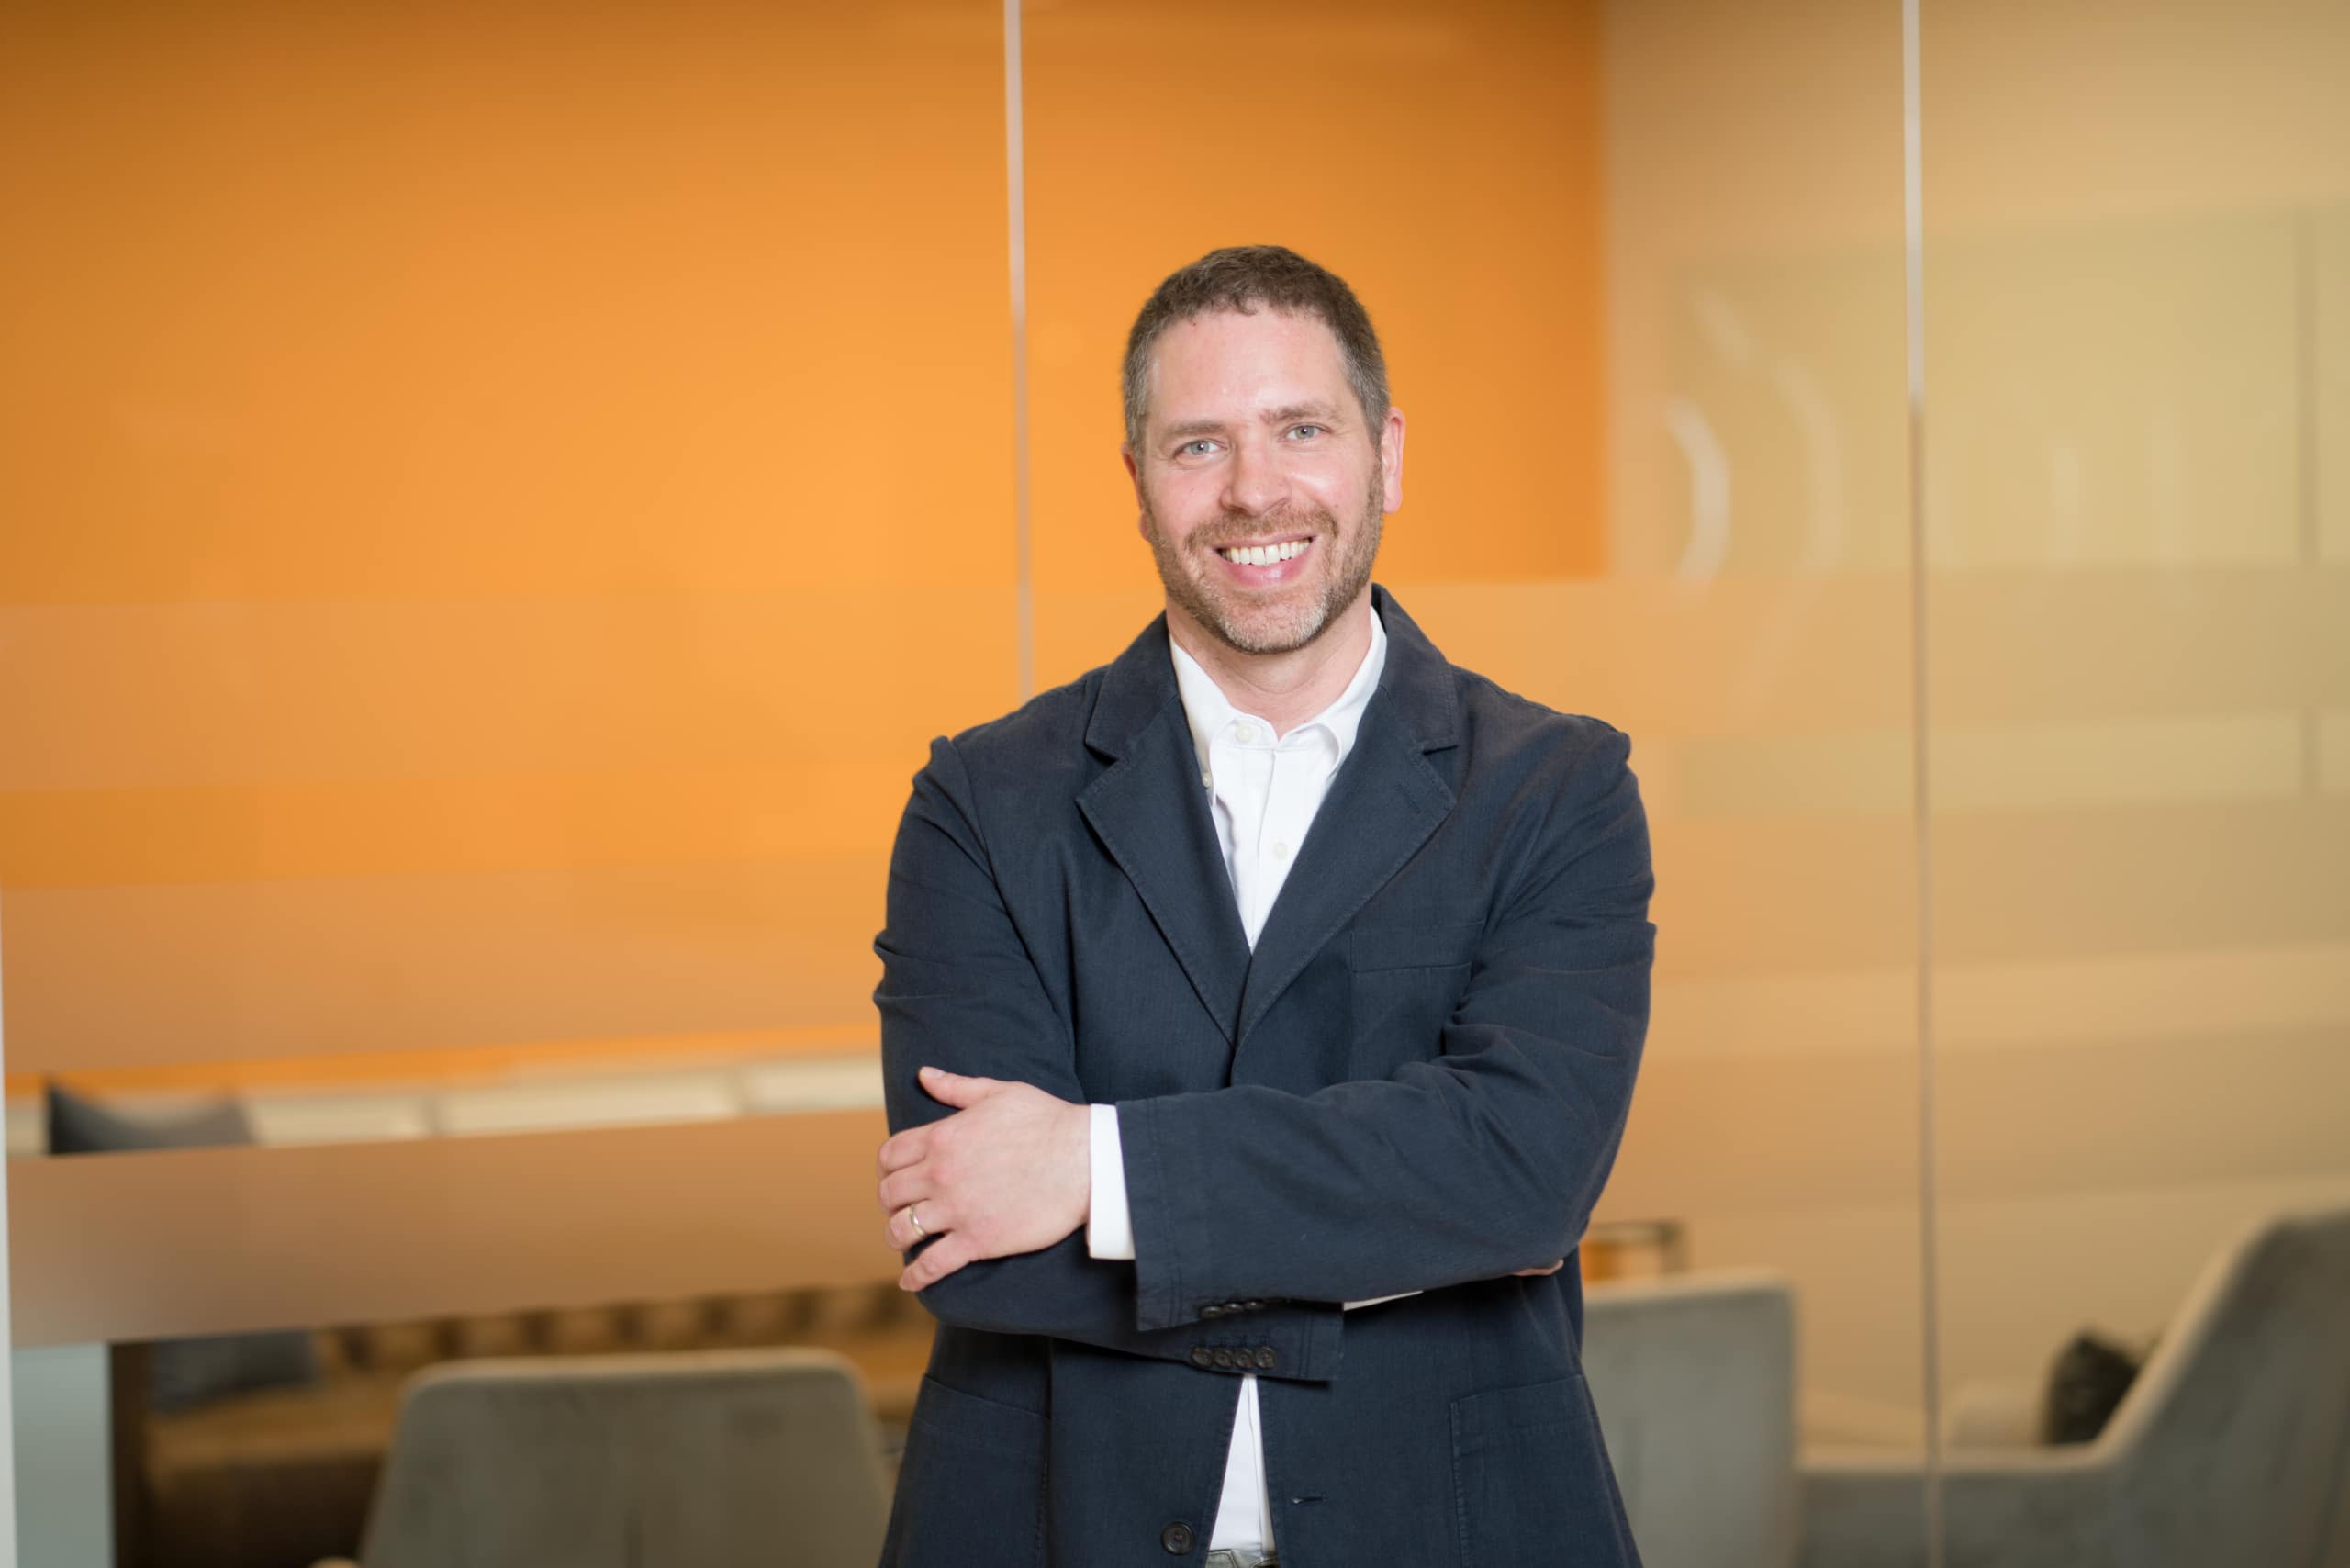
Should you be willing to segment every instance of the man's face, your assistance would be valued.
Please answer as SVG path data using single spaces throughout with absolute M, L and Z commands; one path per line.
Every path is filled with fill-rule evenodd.
M 1347 379 L 1337 337 L 1316 319 L 1260 308 L 1253 314 L 1214 312 L 1171 327 L 1159 338 L 1153 356 L 1142 449 L 1125 453 L 1140 508 L 1142 532 L 1152 547 L 1170 610 L 1243 654 L 1281 653 L 1306 645 L 1366 591 L 1385 512 L 1400 505 L 1403 416 L 1392 410 L 1379 431 L 1370 427 Z

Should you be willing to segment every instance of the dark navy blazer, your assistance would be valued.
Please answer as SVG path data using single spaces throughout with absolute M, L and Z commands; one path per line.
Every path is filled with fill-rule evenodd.
M 1373 592 L 1390 643 L 1382 679 L 1251 955 L 1237 914 L 1159 621 L 1111 665 L 934 748 L 902 820 L 891 864 L 878 991 L 889 1121 L 896 1130 L 949 1114 L 916 1085 L 919 1065 L 1029 1082 L 1071 1101 L 1117 1104 L 1137 1260 L 1093 1260 L 1081 1231 L 1042 1251 L 970 1264 L 922 1294 L 941 1327 L 913 1415 L 883 1560 L 897 1568 L 1100 1568 L 1202 1561 L 1216 1509 L 1243 1371 L 1259 1373 L 1269 1500 L 1283 1568 L 1607 1568 L 1639 1562 L 1578 1362 L 1583 1306 L 1574 1251 L 1619 1146 L 1647 1024 L 1652 946 L 1649 839 L 1624 735 L 1596 720 L 1557 714 L 1448 663 L 1382 588 Z M 1426 1294 L 1348 1314 L 1337 1304 L 1416 1289 Z M 1555 1275 L 1513 1275 L 1565 1257 Z

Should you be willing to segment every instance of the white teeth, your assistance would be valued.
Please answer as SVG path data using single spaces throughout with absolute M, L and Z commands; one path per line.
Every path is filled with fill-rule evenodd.
M 1268 566 L 1293 559 L 1304 552 L 1311 541 L 1296 540 L 1274 545 L 1228 548 L 1218 553 L 1237 565 Z

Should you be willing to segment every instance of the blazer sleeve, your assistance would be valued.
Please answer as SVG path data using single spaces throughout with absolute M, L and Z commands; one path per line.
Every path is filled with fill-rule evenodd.
M 917 778 L 896 839 L 888 884 L 886 925 L 875 943 L 884 972 L 878 990 L 888 1122 L 893 1132 L 939 1119 L 953 1110 L 923 1092 L 915 1076 L 920 1066 L 1029 1083 L 1071 1103 L 1085 1103 L 1069 1025 L 1055 1008 L 1000 894 L 972 804 L 969 778 L 951 742 L 941 739 Z M 1337 1372 L 1342 1313 L 1335 1304 L 1268 1301 L 1243 1313 L 1183 1314 L 1180 1324 L 1138 1325 L 1135 1263 L 1090 1258 L 1082 1228 L 1041 1251 L 974 1261 L 919 1294 L 939 1322 L 989 1332 L 1043 1335 L 1142 1356 L 1183 1361 L 1196 1349 L 1245 1343 L 1276 1352 L 1260 1375 L 1327 1382 Z
M 1654 929 L 1646 917 L 1652 880 L 1646 822 L 1622 734 L 1595 723 L 1597 738 L 1567 761 L 1542 823 L 1521 843 L 1460 1002 L 1442 1031 L 1440 1056 L 1406 1064 L 1385 1080 L 1337 1083 L 1304 1096 L 1254 1085 L 1122 1103 L 1119 1113 L 1136 1246 L 1139 1324 L 1147 1329 L 1185 1320 L 1199 1301 L 1238 1295 L 1337 1302 L 1492 1278 L 1572 1255 L 1611 1168 L 1626 1122 L 1648 1018 Z

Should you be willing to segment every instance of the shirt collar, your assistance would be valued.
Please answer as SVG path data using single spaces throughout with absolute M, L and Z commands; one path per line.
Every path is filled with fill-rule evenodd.
M 1326 731 L 1336 748 L 1334 762 L 1342 762 L 1355 742 L 1364 712 L 1383 670 L 1388 640 L 1376 608 L 1372 609 L 1371 643 L 1348 687 L 1331 705 L 1289 733 L 1292 736 L 1317 726 Z M 1203 666 L 1169 637 L 1169 641 L 1179 690 L 1201 767 L 1208 768 L 1212 743 L 1228 725 L 1247 716 L 1235 708 Z

